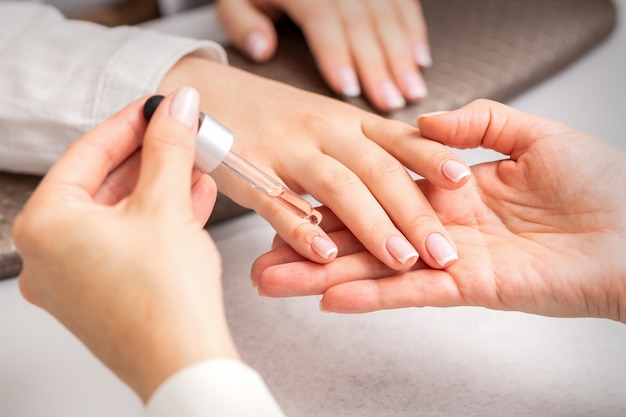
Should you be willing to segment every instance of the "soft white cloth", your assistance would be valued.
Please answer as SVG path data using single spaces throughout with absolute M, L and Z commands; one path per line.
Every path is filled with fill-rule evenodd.
M 138 97 L 153 93 L 164 75 L 181 57 L 191 53 L 211 59 L 226 61 L 224 50 L 216 43 L 164 34 L 134 27 L 107 28 L 86 22 L 67 20 L 54 7 L 28 2 L 0 2 L 0 170 L 42 174 L 59 158 L 70 143 Z
M 223 359 L 215 359 L 193 365 L 180 371 L 166 380 L 155 392 L 147 405 L 145 417 L 224 417 L 228 416 L 283 417 L 283 413 L 275 401 L 258 373 L 246 365 L 238 361 Z

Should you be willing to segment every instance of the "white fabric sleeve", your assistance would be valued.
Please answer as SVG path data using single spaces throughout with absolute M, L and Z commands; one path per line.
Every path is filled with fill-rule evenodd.
M 159 33 L 135 27 L 108 28 L 90 23 L 65 19 L 55 8 L 37 3 L 22 3 L 0 2 L 0 170 L 42 174 L 59 158 L 69 144 L 137 98 L 154 93 L 164 75 L 183 56 L 191 54 L 225 62 L 227 57 L 222 47 L 215 43 Z
M 285 417 L 283 413 L 265 384 L 257 372 L 242 362 L 226 359 L 215 359 L 196 364 L 183 369 L 172 376 L 159 386 L 148 402 L 144 417 L 237 417 L 244 416 L 267 417 Z

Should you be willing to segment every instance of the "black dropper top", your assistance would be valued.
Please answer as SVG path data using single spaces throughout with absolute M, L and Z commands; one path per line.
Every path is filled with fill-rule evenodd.
M 145 103 L 143 107 L 143 114 L 146 120 L 149 121 L 154 113 L 156 109 L 161 102 L 164 98 L 164 96 L 162 95 L 155 95 L 151 97 L 145 102 Z

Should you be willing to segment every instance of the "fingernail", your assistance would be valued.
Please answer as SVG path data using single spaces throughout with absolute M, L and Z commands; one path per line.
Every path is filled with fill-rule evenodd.
M 428 67 L 432 66 L 432 57 L 430 52 L 430 48 L 424 44 L 419 44 L 414 47 L 414 58 L 417 64 L 422 67 Z
M 465 165 L 458 161 L 454 160 L 446 160 L 442 165 L 442 171 L 445 176 L 452 181 L 456 183 L 460 182 L 465 177 L 471 176 L 471 172 Z
M 188 128 L 192 128 L 195 124 L 198 118 L 199 98 L 198 92 L 194 88 L 183 86 L 175 94 L 170 106 L 170 115 L 176 120 L 180 122 Z
M 440 266 L 444 266 L 453 261 L 458 259 L 458 256 L 454 248 L 444 236 L 438 233 L 432 233 L 427 239 L 425 245 L 430 254 Z
M 400 109 L 405 106 L 406 106 L 406 102 L 394 84 L 390 81 L 384 81 L 381 88 L 383 94 L 383 98 L 389 107 L 393 109 Z
M 392 236 L 387 239 L 386 245 L 387 249 L 400 263 L 405 264 L 410 260 L 419 258 L 419 254 L 413 246 L 403 238 L 396 236 Z
M 381 88 L 383 98 L 388 107 L 392 109 L 397 109 L 405 107 L 406 103 L 400 92 L 394 84 L 390 81 L 386 81 L 382 83 Z
M 327 313 L 328 311 L 323 308 L 323 300 L 320 300 L 319 304 L 319 308 L 320 312 Z
M 360 95 L 361 91 L 357 76 L 353 68 L 347 66 L 343 66 L 338 70 L 340 85 L 341 85 L 342 93 L 345 97 L 356 97 Z
M 266 37 L 259 31 L 252 31 L 248 36 L 245 43 L 246 45 L 246 49 L 251 56 L 257 61 L 261 59 L 264 53 L 268 47 L 269 43 Z
M 424 113 L 418 116 L 418 119 L 423 118 L 431 117 L 440 115 L 448 113 L 448 111 L 438 111 L 434 112 Z
M 414 72 L 412 71 L 404 74 L 404 81 L 407 92 L 408 98 L 411 100 L 419 100 L 424 98 L 428 95 L 428 91 L 425 84 L 423 78 Z
M 313 251 L 325 259 L 329 259 L 332 255 L 337 253 L 338 251 L 337 247 L 333 243 L 327 239 L 321 236 L 315 236 L 311 242 L 311 247 Z

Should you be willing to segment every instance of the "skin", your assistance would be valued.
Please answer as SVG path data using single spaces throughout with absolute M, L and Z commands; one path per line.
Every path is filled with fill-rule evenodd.
M 417 101 L 427 96 L 427 91 L 419 66 L 431 66 L 426 26 L 420 4 L 413 0 L 328 0 L 312 1 L 306 0 L 218 0 L 216 8 L 222 25 L 236 47 L 256 61 L 262 62 L 270 59 L 275 52 L 278 40 L 273 22 L 286 13 L 302 30 L 321 73 L 330 87 L 339 94 L 350 96 L 359 95 L 361 89 L 375 108 L 382 111 L 388 111 L 403 107 L 407 101 Z M 348 72 L 353 80 L 348 86 L 346 79 Z
M 173 96 L 166 98 L 147 127 L 140 110 L 145 99 L 133 103 L 73 144 L 44 178 L 14 222 L 13 238 L 23 260 L 23 269 L 19 276 L 20 289 L 27 300 L 51 313 L 145 401 L 168 376 L 193 363 L 216 357 L 238 359 L 238 354 L 229 332 L 224 313 L 221 284 L 221 260 L 213 241 L 203 227 L 212 209 L 216 194 L 215 184 L 208 176 L 192 170 L 197 116 L 197 92 L 188 105 L 191 124 L 185 124 L 171 115 Z M 121 172 L 134 172 L 139 157 L 141 161 L 140 173 L 127 177 L 132 190 L 124 197 L 111 192 L 112 179 Z
M 273 177 L 281 180 L 291 189 L 300 194 L 309 194 L 333 210 L 375 256 L 392 269 L 403 270 L 415 263 L 415 257 L 403 262 L 389 252 L 388 244 L 390 237 L 398 237 L 412 246 L 426 263 L 434 267 L 441 267 L 429 252 L 428 239 L 434 232 L 451 239 L 448 233 L 426 199 L 401 163 L 386 150 L 399 138 L 413 141 L 419 148 L 404 165 L 445 189 L 456 189 L 466 183 L 467 177 L 455 182 L 446 176 L 442 167 L 451 160 L 470 172 L 459 157 L 439 143 L 423 139 L 416 128 L 398 121 L 389 120 L 334 99 L 307 92 L 205 59 L 188 56 L 179 61 L 166 75 L 158 89 L 159 93 L 167 94 L 182 85 L 191 85 L 201 93 L 200 107 L 235 133 L 233 150 Z M 316 262 L 329 263 L 335 258 L 334 254 L 325 259 L 312 249 L 312 241 L 318 237 L 329 238 L 323 230 L 292 214 L 243 182 L 222 166 L 211 173 L 219 189 L 242 206 L 252 208 L 268 221 L 280 235 L 302 255 Z M 399 192 L 404 194 L 404 206 L 394 204 Z M 355 216 L 355 207 L 362 208 Z
M 302 259 L 278 239 L 273 250 L 258 259 L 253 268 L 253 279 L 261 294 L 275 297 L 322 294 L 320 306 L 324 311 L 359 313 L 383 309 L 428 306 L 478 306 L 502 310 L 517 310 L 541 315 L 571 317 L 600 317 L 626 322 L 626 237 L 626 153 L 556 122 L 529 115 L 490 101 L 477 101 L 459 110 L 420 118 L 417 123 L 424 136 L 456 148 L 482 147 L 499 151 L 511 158 L 473 166 L 471 182 L 457 191 L 446 191 L 426 181 L 418 183 L 458 245 L 459 260 L 444 270 L 435 270 L 422 263 L 405 272 L 391 271 L 370 255 L 339 220 L 327 214 L 327 231 L 339 245 L 339 257 L 330 265 L 316 265 Z M 397 148 L 398 154 L 409 155 L 414 146 L 409 141 Z

